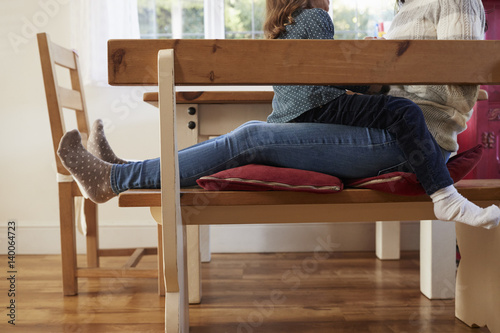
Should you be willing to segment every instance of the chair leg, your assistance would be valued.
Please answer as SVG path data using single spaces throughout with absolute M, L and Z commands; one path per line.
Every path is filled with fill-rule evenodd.
M 89 268 L 95 268 L 100 266 L 99 258 L 99 249 L 98 226 L 98 209 L 97 205 L 90 200 L 85 198 L 84 203 L 84 212 L 87 226 L 86 245 L 87 264 Z
M 59 184 L 59 200 L 60 222 L 61 247 L 62 267 L 63 292 L 65 296 L 77 295 L 78 289 L 76 273 L 77 267 L 76 248 L 75 219 L 74 198 L 72 194 L 72 182 L 63 182 Z

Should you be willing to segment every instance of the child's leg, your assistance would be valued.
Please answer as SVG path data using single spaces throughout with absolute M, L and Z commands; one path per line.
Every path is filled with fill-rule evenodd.
M 403 157 L 394 137 L 385 131 L 365 128 L 326 124 L 268 124 L 264 122 L 252 121 L 241 126 L 232 132 L 215 139 L 209 140 L 179 151 L 179 168 L 181 187 L 196 185 L 196 179 L 223 170 L 252 163 L 294 168 L 321 172 L 348 178 L 353 178 L 374 176 L 380 171 L 401 164 Z M 160 163 L 159 159 L 111 165 L 94 157 L 84 149 L 80 142 L 74 143 L 68 137 L 74 136 L 70 131 L 63 139 L 61 143 L 60 155 L 65 164 L 80 182 L 85 184 L 86 190 L 94 200 L 102 202 L 100 191 L 104 190 L 106 199 L 126 190 L 136 188 L 160 188 Z M 112 170 L 97 175 L 85 173 L 86 169 L 95 163 L 106 170 L 110 165 Z M 82 162 L 74 167 L 70 160 L 80 158 Z M 96 184 L 101 184 L 100 188 L 96 190 Z
M 100 159 L 109 163 L 116 164 L 123 164 L 128 163 L 128 161 L 118 158 L 113 151 L 110 146 L 106 138 L 104 131 L 103 123 L 101 119 L 97 119 L 94 123 L 91 130 L 88 141 L 87 146 L 88 152 L 89 152 Z

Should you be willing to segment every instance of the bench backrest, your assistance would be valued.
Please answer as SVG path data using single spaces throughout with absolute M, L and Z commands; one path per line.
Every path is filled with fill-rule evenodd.
M 500 53 L 500 41 L 390 40 L 153 40 L 130 40 L 125 45 L 123 40 L 112 40 L 108 41 L 109 84 L 157 85 L 157 52 L 162 49 L 173 49 L 175 56 L 175 85 L 259 85 L 282 84 L 370 84 L 374 83 L 393 84 L 500 84 L 500 61 L 495 55 Z

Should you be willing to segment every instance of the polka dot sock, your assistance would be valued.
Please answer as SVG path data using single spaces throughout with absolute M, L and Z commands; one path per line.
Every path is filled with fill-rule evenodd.
M 87 145 L 87 148 L 90 153 L 104 161 L 114 164 L 124 164 L 129 163 L 128 161 L 118 158 L 113 151 L 110 146 L 106 138 L 104 131 L 103 123 L 101 119 L 97 119 L 93 124 L 89 137 Z
M 105 162 L 91 154 L 86 150 L 82 144 L 80 133 L 76 129 L 66 133 L 62 138 L 57 153 L 66 169 L 71 173 L 78 183 L 83 194 L 96 203 L 102 203 L 107 201 L 116 195 L 111 188 L 110 179 L 112 164 Z
M 434 204 L 434 211 L 436 216 L 439 220 L 459 222 L 478 227 L 490 229 L 498 226 L 500 221 L 500 208 L 495 205 L 490 206 L 486 208 L 482 208 L 469 201 L 460 194 L 453 185 L 448 186 L 448 187 L 438 190 L 430 196 Z

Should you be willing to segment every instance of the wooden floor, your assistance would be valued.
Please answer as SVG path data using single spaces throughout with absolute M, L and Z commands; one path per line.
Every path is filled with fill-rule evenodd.
M 378 261 L 372 253 L 335 253 L 330 255 L 307 253 L 289 254 L 217 254 L 212 256 L 212 263 L 203 264 L 203 304 L 190 307 L 190 333 L 233 333 L 362 332 L 488 332 L 488 329 L 472 329 L 454 318 L 454 300 L 430 301 L 419 292 L 419 268 L 418 253 L 404 253 L 401 261 Z M 16 327 L 8 325 L 5 308 L 8 304 L 8 281 L 3 277 L 0 282 L 0 299 L 1 313 L 0 332 L 69 332 L 73 333 L 128 332 L 163 332 L 164 298 L 157 296 L 156 281 L 152 279 L 84 279 L 79 283 L 80 296 L 62 297 L 60 276 L 60 258 L 56 256 L 18 256 L 16 262 L 18 270 L 16 284 Z M 107 258 L 104 264 L 121 266 L 123 259 Z M 155 256 L 144 259 L 140 265 L 154 267 Z M 7 256 L 0 256 L 2 262 L 7 263 Z

